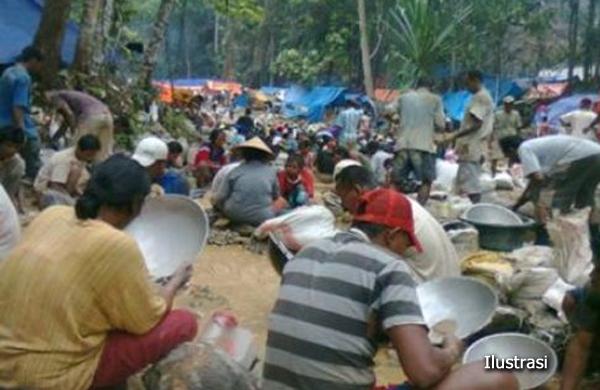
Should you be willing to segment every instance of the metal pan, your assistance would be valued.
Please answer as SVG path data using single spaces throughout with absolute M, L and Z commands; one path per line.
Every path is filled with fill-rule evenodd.
M 485 327 L 491 320 L 498 304 L 497 294 L 486 284 L 471 277 L 451 277 L 426 282 L 417 286 L 417 294 L 426 324 L 430 329 L 442 321 L 447 320 L 452 320 L 456 322 L 457 327 L 455 335 L 460 338 L 464 339 Z
M 149 198 L 145 203 L 140 215 L 128 225 L 125 231 L 132 235 L 138 244 L 144 256 L 146 264 L 151 276 L 156 279 L 170 276 L 182 264 L 188 262 L 194 262 L 206 244 L 209 234 L 209 221 L 207 215 L 200 205 L 187 197 L 178 195 L 166 195 L 161 197 Z
M 468 348 L 463 357 L 463 363 L 468 363 L 485 360 L 487 356 L 493 356 L 500 359 L 515 358 L 513 357 L 524 358 L 543 359 L 546 363 L 547 368 L 533 370 L 525 369 L 513 371 L 518 380 L 520 389 L 532 389 L 541 386 L 551 379 L 557 370 L 558 362 L 557 356 L 554 350 L 547 344 L 531 336 L 518 333 L 502 333 L 493 335 L 480 339 Z

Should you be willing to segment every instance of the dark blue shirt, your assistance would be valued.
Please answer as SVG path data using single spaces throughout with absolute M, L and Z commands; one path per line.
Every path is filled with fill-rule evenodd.
M 0 127 L 12 125 L 15 125 L 13 118 L 13 107 L 20 107 L 24 109 L 24 124 L 27 137 L 32 138 L 38 138 L 37 130 L 30 116 L 31 98 L 31 77 L 25 68 L 20 63 L 6 69 L 0 78 Z

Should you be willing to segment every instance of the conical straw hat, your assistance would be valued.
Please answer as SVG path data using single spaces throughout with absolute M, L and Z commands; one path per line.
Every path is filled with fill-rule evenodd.
M 274 156 L 274 155 L 271 149 L 258 137 L 255 137 L 245 142 L 235 146 L 233 149 L 250 148 L 262 151 L 272 156 Z

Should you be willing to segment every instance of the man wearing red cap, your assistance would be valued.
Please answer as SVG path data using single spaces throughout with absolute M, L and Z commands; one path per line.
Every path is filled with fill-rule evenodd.
M 460 276 L 459 257 L 454 246 L 441 225 L 427 210 L 416 201 L 408 198 L 411 204 L 416 236 L 423 247 L 423 251 L 419 253 L 412 248 L 403 255 L 415 276 L 417 283 L 444 277 Z M 341 201 L 343 208 L 354 215 L 357 211 L 361 195 L 376 188 L 376 181 L 374 175 L 362 166 L 348 166 L 340 170 L 335 177 L 335 191 Z
M 514 375 L 495 372 L 484 373 L 483 365 L 478 363 L 451 370 L 458 361 L 463 349 L 461 341 L 450 335 L 446 336 L 441 347 L 435 347 L 430 343 L 410 270 L 401 257 L 411 246 L 420 251 L 421 246 L 415 234 L 411 204 L 405 196 L 392 190 L 380 189 L 363 194 L 351 230 L 306 246 L 285 268 L 279 296 L 270 318 L 263 386 L 265 390 L 293 389 L 300 390 L 371 390 L 376 382 L 373 370 L 373 361 L 379 336 L 385 333 L 396 350 L 402 367 L 410 382 L 399 389 L 427 388 L 456 390 L 483 389 L 518 389 Z

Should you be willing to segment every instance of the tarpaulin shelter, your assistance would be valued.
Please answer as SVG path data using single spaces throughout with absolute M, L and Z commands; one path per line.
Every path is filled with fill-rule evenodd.
M 462 121 L 465 111 L 467 107 L 470 102 L 472 95 L 469 91 L 463 90 L 464 91 L 451 92 L 444 94 L 442 98 L 445 111 L 447 116 L 451 118 L 454 121 Z
M 345 102 L 345 89 L 338 87 L 315 87 L 311 89 L 306 89 L 298 86 L 290 87 L 286 94 L 283 107 L 283 112 L 286 117 L 292 118 L 294 117 L 305 118 L 312 123 L 323 121 L 327 107 L 339 106 Z
M 561 127 L 560 117 L 579 108 L 582 99 L 587 98 L 595 102 L 598 98 L 598 94 L 587 93 L 589 94 L 577 94 L 562 98 L 549 105 L 540 108 L 536 113 L 533 121 L 537 124 L 542 123 L 542 117 L 547 115 L 549 124 L 553 127 Z
M 14 62 L 23 49 L 33 43 L 34 37 L 40 22 L 44 5 L 44 1 L 40 0 L 0 0 L 0 63 L 4 64 Z M 75 55 L 77 42 L 79 33 L 79 29 L 75 23 L 67 22 L 61 50 L 62 61 L 68 64 L 73 62 Z
M 531 100 L 544 100 L 553 99 L 563 95 L 567 91 L 569 84 L 566 82 L 559 82 L 557 83 L 541 83 L 536 86 L 532 86 L 526 94 L 524 99 Z
M 239 83 L 230 81 L 208 80 L 206 83 L 206 89 L 211 92 L 228 92 L 234 94 L 242 94 L 242 85 Z

